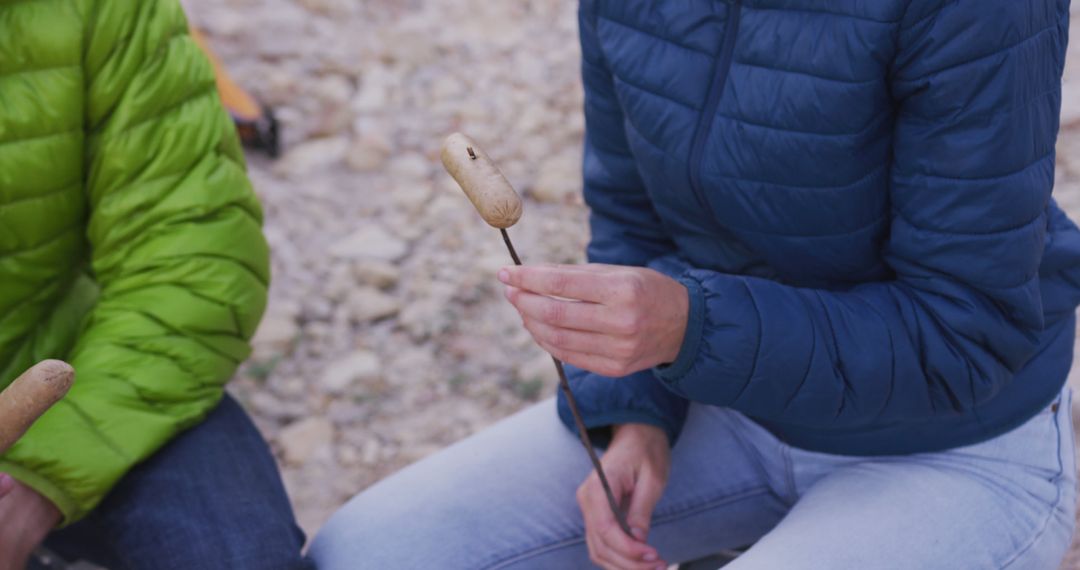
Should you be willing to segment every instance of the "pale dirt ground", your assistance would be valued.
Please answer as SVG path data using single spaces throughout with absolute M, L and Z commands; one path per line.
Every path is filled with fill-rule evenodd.
M 498 233 L 482 225 L 438 165 L 438 144 L 447 133 L 460 129 L 480 140 L 527 198 L 525 218 L 512 232 L 526 261 L 579 262 L 588 233 L 578 177 L 582 124 L 574 3 L 564 0 L 183 0 L 238 80 L 280 112 L 289 152 L 277 163 L 251 155 L 251 175 L 265 206 L 275 274 L 268 315 L 257 340 L 255 357 L 239 373 L 230 390 L 246 404 L 277 453 L 302 526 L 311 534 L 348 497 L 381 478 L 553 392 L 556 381 L 548 360 L 530 341 L 492 283 L 495 270 L 507 261 Z M 1055 197 L 1080 220 L 1080 41 L 1070 51 Z M 1062 567 L 1080 569 L 1080 543 Z M 1070 381 L 1080 389 L 1079 366 Z

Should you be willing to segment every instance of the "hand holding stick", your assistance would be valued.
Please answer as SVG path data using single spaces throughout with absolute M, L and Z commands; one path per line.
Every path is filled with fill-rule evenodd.
M 506 230 L 517 222 L 522 214 L 521 200 L 510 184 L 488 156 L 469 137 L 456 132 L 446 139 L 442 151 L 442 161 L 447 171 L 454 178 L 485 221 L 490 225 L 499 229 L 510 254 L 516 266 L 522 264 Z M 634 536 L 616 499 L 592 444 L 567 379 L 562 362 L 552 356 L 559 378 L 560 388 L 567 400 L 581 441 L 587 452 L 606 494 L 611 509 L 623 531 L 630 537 Z
M 20 376 L 0 394 L 0 455 L 5 452 L 29 429 L 32 424 L 54 404 L 66 395 L 74 379 L 74 369 L 68 364 L 58 360 L 45 360 L 32 367 Z

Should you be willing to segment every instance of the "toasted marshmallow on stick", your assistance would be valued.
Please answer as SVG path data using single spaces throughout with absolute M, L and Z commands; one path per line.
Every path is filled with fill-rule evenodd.
M 21 375 L 0 394 L 0 453 L 4 452 L 20 438 L 40 416 L 67 393 L 74 379 L 74 369 L 68 364 L 58 360 L 45 360 L 32 367 Z
M 441 156 L 444 167 L 457 182 L 484 220 L 493 227 L 503 229 L 511 227 L 520 219 L 523 210 L 521 200 L 505 177 L 488 156 L 472 139 L 460 133 L 456 133 L 449 136 L 444 143 Z

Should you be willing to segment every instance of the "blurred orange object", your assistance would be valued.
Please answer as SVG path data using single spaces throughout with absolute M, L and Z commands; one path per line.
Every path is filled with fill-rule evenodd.
M 237 84 L 229 74 L 221 61 L 211 49 L 203 34 L 192 26 L 190 33 L 212 64 L 215 72 L 217 89 L 225 107 L 233 118 L 242 141 L 245 145 L 266 151 L 271 157 L 276 157 L 280 154 L 279 125 L 271 109 L 259 103 L 256 99 Z

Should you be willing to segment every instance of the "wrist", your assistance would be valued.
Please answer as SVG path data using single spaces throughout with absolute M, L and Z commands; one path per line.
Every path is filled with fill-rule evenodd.
M 36 501 L 34 509 L 35 513 L 33 514 L 36 525 L 36 527 L 44 531 L 42 538 L 46 534 L 59 525 L 62 519 L 62 515 L 57 507 L 45 498 L 38 495 L 40 500 Z
M 667 342 L 662 356 L 664 364 L 669 364 L 676 361 L 680 353 L 685 338 L 689 320 L 690 307 L 689 290 L 684 284 L 674 279 L 669 278 L 673 285 L 672 289 L 673 315 L 670 334 L 666 335 Z
M 14 509 L 26 522 L 27 528 L 34 529 L 41 536 L 35 538 L 42 539 L 62 521 L 62 513 L 52 502 L 32 488 L 22 482 L 16 482 L 15 488 L 5 500 L 10 500 Z
M 626 423 L 611 426 L 613 442 L 617 439 L 631 438 L 649 440 L 654 440 L 658 439 L 667 442 L 667 435 L 664 430 L 654 425 L 643 423 Z

